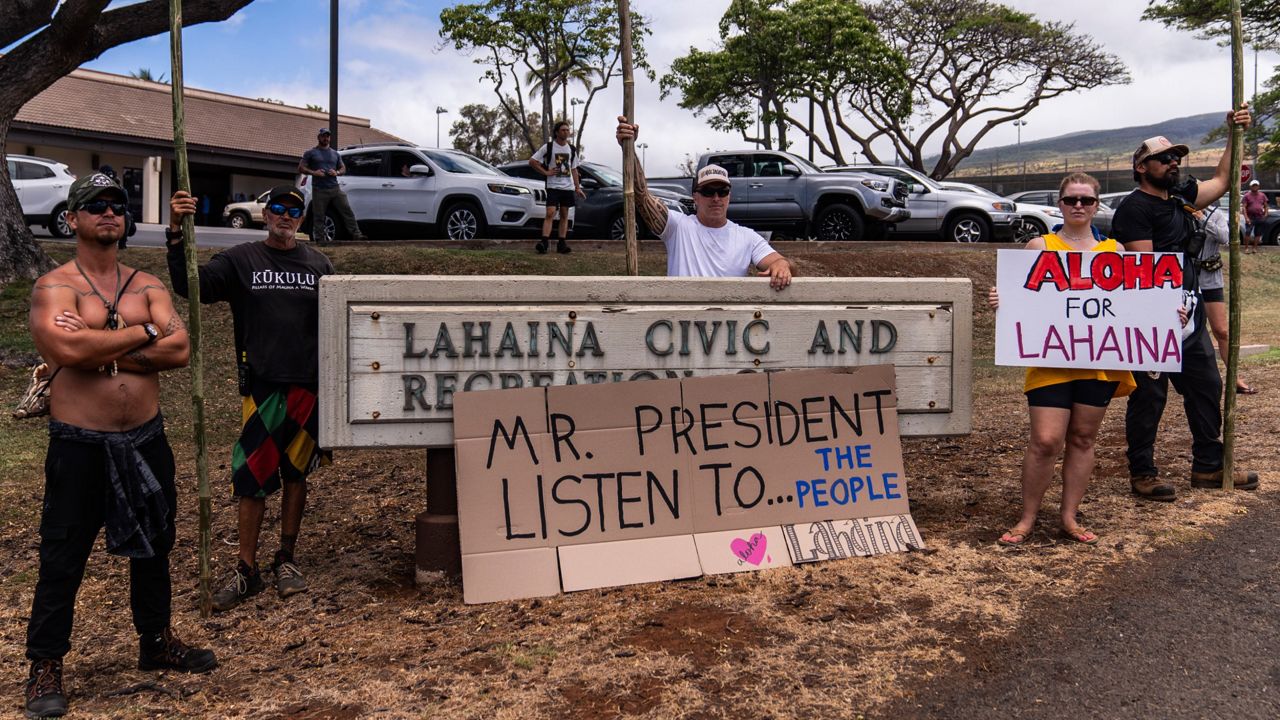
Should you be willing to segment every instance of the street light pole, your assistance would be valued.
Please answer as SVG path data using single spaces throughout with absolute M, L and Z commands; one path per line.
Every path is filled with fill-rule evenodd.
M 575 132 L 577 131 L 576 116 L 576 106 L 585 104 L 585 101 L 578 98 L 573 98 L 570 100 L 571 112 L 571 126 Z
M 335 149 L 339 147 L 338 96 L 339 31 L 338 0 L 331 0 L 330 9 L 330 44 L 329 91 L 329 113 L 330 117 L 329 128 L 331 136 L 331 147 Z
M 641 149 L 642 155 L 642 166 L 647 165 L 647 147 L 650 146 L 646 143 L 642 142 L 637 144 L 637 147 Z
M 440 116 L 449 112 L 447 109 L 442 106 L 438 106 L 435 110 L 437 117 L 437 126 L 436 147 L 440 148 L 440 125 L 441 121 Z
M 1022 157 L 1020 152 L 1021 132 L 1022 127 L 1027 125 L 1026 119 L 1017 119 L 1012 122 L 1017 129 L 1017 144 L 1016 148 L 1017 154 L 1021 162 L 1021 189 L 1026 191 L 1026 159 Z

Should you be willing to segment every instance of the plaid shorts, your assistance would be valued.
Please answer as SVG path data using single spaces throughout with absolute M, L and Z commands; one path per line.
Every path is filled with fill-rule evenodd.
M 279 490 L 282 482 L 295 482 L 303 480 L 315 469 L 333 462 L 331 453 L 318 447 L 316 440 L 318 433 L 317 397 L 315 389 L 302 386 L 255 381 L 250 395 L 242 398 L 242 432 L 233 449 L 232 460 L 232 479 L 233 495 L 239 497 L 265 497 Z

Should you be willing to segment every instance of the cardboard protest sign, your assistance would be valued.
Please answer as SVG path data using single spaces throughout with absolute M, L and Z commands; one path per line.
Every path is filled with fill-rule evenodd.
M 1182 327 L 1176 310 L 1183 302 L 1183 270 L 1181 253 L 1130 253 L 998 250 L 997 285 L 1001 303 L 996 316 L 996 365 L 1114 370 L 1180 371 L 1182 362 Z
M 571 590 L 757 569 L 920 546 L 908 509 L 892 366 L 872 366 L 837 370 L 761 373 L 627 383 L 459 393 L 454 412 L 465 600 L 470 603 L 549 594 L 555 585 Z M 858 525 L 856 542 L 828 544 L 821 557 L 801 553 L 813 523 L 875 519 L 870 525 Z M 540 550 L 554 551 L 559 566 L 551 563 Z

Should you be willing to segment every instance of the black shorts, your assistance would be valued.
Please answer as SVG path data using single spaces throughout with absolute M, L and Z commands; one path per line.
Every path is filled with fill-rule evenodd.
M 1225 302 L 1224 288 L 1214 288 L 1212 289 L 1202 289 L 1201 292 L 1203 302 Z
M 547 207 L 552 207 L 573 208 L 576 204 L 576 192 L 571 189 L 559 189 L 547 188 Z
M 1037 388 L 1026 393 L 1029 406 L 1071 409 L 1073 403 L 1104 408 L 1108 406 L 1120 383 L 1095 380 L 1080 379 Z

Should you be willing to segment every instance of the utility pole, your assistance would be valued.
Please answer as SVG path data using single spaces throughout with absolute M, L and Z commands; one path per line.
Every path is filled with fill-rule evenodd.
M 330 62 L 329 85 L 329 113 L 330 117 L 329 128 L 331 135 L 331 147 L 335 149 L 341 147 L 339 139 L 338 104 L 339 25 L 338 12 L 338 0 L 330 0 Z

